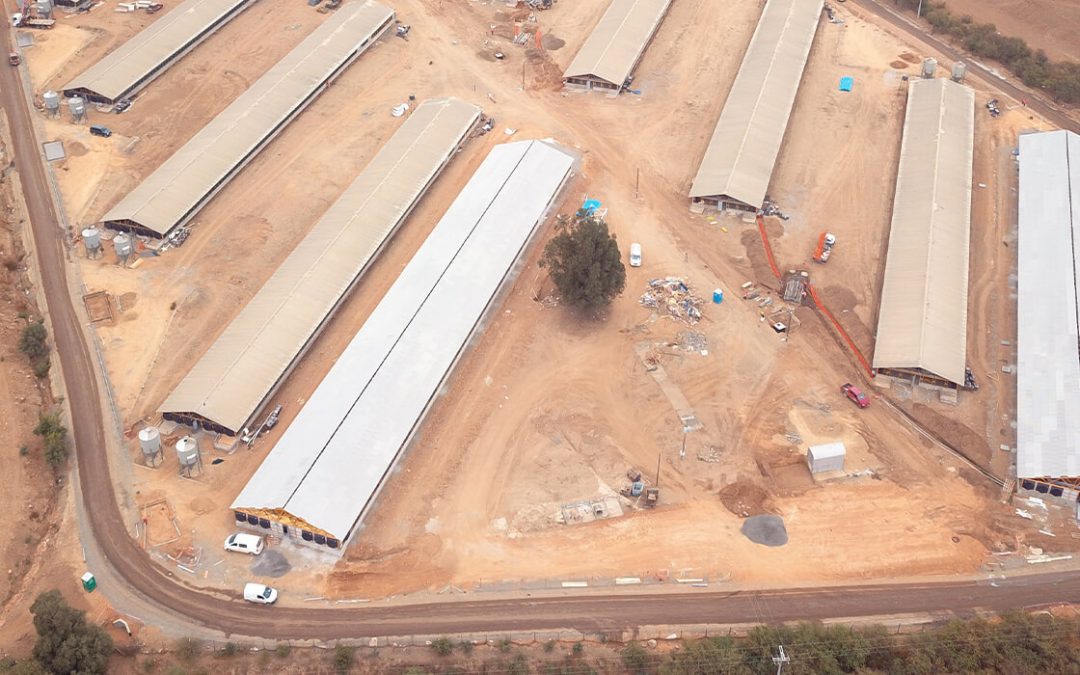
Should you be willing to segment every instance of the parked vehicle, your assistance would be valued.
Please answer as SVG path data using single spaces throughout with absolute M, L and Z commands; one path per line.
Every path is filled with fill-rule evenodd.
M 825 263 L 829 259 L 832 250 L 836 242 L 836 238 L 834 234 L 826 232 L 822 232 L 814 255 L 814 261 L 821 263 Z
M 850 383 L 845 383 L 841 388 L 841 392 L 849 399 L 853 402 L 860 408 L 867 408 L 870 404 L 870 400 L 868 396 L 858 388 Z
M 631 243 L 629 253 L 629 263 L 631 267 L 640 267 L 642 263 L 642 248 L 640 243 Z
M 224 541 L 224 549 L 227 551 L 246 553 L 253 555 L 258 555 L 263 551 L 264 545 L 264 541 L 262 537 L 257 535 L 244 533 L 233 533 Z
M 111 136 L 112 133 L 110 129 L 102 125 L 91 125 L 89 129 L 91 135 L 93 135 L 106 138 Z
M 17 66 L 21 64 L 21 59 L 18 53 L 13 51 L 9 53 L 9 65 L 13 66 Z
M 243 594 L 246 601 L 258 604 L 273 604 L 276 600 L 278 596 L 277 590 L 263 584 L 253 583 L 246 583 Z

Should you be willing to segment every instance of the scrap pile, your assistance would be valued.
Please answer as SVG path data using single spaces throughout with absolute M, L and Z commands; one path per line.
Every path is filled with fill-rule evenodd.
M 678 277 L 669 277 L 661 279 L 655 279 L 649 282 L 649 289 L 640 297 L 640 305 L 658 310 L 666 310 L 669 316 L 688 325 L 695 325 L 702 317 L 701 310 L 702 300 L 693 291 L 683 279 Z

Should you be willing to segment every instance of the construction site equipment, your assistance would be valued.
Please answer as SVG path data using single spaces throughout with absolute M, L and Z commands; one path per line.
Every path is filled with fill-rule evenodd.
M 645 489 L 645 506 L 648 508 L 652 508 L 657 505 L 659 497 L 659 487 L 650 487 Z
M 853 402 L 860 408 L 867 408 L 870 404 L 870 400 L 868 396 L 858 388 L 850 383 L 845 383 L 841 388 L 841 392 L 849 399 Z
M 409 33 L 411 29 L 411 26 L 406 24 L 399 24 L 396 28 L 395 32 L 396 36 L 407 40 Z
M 551 9 L 555 0 L 527 0 L 526 4 L 528 8 L 536 10 L 544 10 Z
M 9 65 L 16 66 L 20 65 L 21 60 L 19 54 L 13 51 L 9 53 Z
M 836 237 L 833 233 L 822 232 L 813 256 L 814 261 L 820 263 L 826 263 L 836 242 Z

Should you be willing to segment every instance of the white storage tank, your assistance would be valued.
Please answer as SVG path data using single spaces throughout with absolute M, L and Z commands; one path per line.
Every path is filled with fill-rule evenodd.
M 933 78 L 936 72 L 937 62 L 935 58 L 925 58 L 922 64 L 921 76 L 925 79 Z
M 82 230 L 82 236 L 85 248 L 89 256 L 100 251 L 102 246 L 101 239 L 101 232 L 96 228 L 90 227 Z
M 54 117 L 59 115 L 60 101 L 60 96 L 56 91 L 50 90 L 43 93 L 43 101 L 47 114 Z
M 85 116 L 86 111 L 85 106 L 85 101 L 82 97 L 74 96 L 68 99 L 69 110 L 74 121 L 81 121 Z
M 951 79 L 956 82 L 961 83 L 963 82 L 966 75 L 966 65 L 962 62 L 956 62 L 951 69 Z
M 160 432 L 157 427 L 148 427 L 141 430 L 138 435 L 141 450 L 144 456 L 153 456 L 159 453 L 161 449 L 161 443 Z
M 841 442 L 810 446 L 807 451 L 807 463 L 812 474 L 843 470 L 846 453 L 845 445 Z
M 185 436 L 178 441 L 175 447 L 179 463 L 181 467 L 190 467 L 198 463 L 199 459 L 199 449 L 197 440 L 191 436 Z
M 113 240 L 113 245 L 116 253 L 119 258 L 124 259 L 131 255 L 133 251 L 133 242 L 131 236 L 124 233 L 119 233 Z

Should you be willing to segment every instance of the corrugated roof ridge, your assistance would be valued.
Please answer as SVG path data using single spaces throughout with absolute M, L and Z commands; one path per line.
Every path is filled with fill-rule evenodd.
M 934 249 L 934 241 L 937 228 L 938 212 L 937 198 L 939 183 L 940 160 L 942 145 L 942 137 L 945 132 L 945 120 L 947 116 L 946 105 L 947 86 L 940 79 L 937 115 L 937 131 L 934 138 L 934 153 L 932 165 L 932 181 L 930 205 L 930 221 L 928 231 L 926 258 L 926 273 L 924 277 L 922 322 L 920 322 L 919 347 L 919 359 L 920 365 L 926 362 L 926 335 L 931 297 L 932 256 Z
M 302 58 L 278 78 L 230 124 L 213 137 L 218 138 L 227 136 L 229 132 L 249 117 L 261 101 L 265 100 L 290 75 L 294 73 L 311 58 L 318 55 L 319 49 L 306 49 Z M 295 53 L 300 50 L 311 36 L 309 35 L 273 66 L 240 96 L 248 93 L 251 89 L 273 73 L 275 68 Z M 136 215 L 165 191 L 173 186 L 173 181 L 163 185 L 142 200 L 142 204 L 131 210 Z M 346 28 L 348 21 L 353 16 L 346 16 L 334 30 L 328 32 L 326 36 L 321 40 L 320 45 L 324 44 Z M 241 101 L 239 97 L 187 142 L 189 143 L 196 138 L 234 105 Z M 186 162 L 181 165 L 177 172 L 182 172 L 202 157 L 204 153 L 196 153 Z M 136 190 L 157 172 L 171 162 L 176 153 L 174 153 L 136 188 Z M 354 16 L 359 14 L 360 8 L 367 6 L 381 6 L 369 0 L 361 5 L 355 5 Z M 113 220 L 108 216 L 122 205 L 124 200 L 109 210 L 103 220 Z M 324 23 L 314 30 L 317 31 L 329 23 Z M 183 150 L 187 143 L 176 151 Z M 138 222 L 134 216 L 130 219 Z
M 350 230 L 352 225 L 363 212 L 364 207 L 378 194 L 379 188 L 386 183 L 392 173 L 404 160 L 408 153 L 420 143 L 438 119 L 445 114 L 450 107 L 451 98 L 438 101 L 442 106 L 435 113 L 433 118 L 416 135 L 405 151 L 401 153 L 380 181 L 350 218 L 345 222 L 331 241 L 315 259 L 314 263 L 305 271 L 291 287 L 290 291 L 266 320 L 254 333 L 252 339 L 239 351 L 227 368 L 221 370 L 221 375 L 200 404 L 200 408 L 207 405 L 207 401 L 216 393 L 221 384 L 230 374 L 242 357 L 247 354 L 257 340 L 267 329 L 294 296 L 295 290 L 311 277 L 312 273 L 318 268 L 318 264 L 342 237 Z M 322 215 L 312 230 L 319 226 L 330 210 L 338 203 L 336 199 Z M 281 268 L 280 266 L 255 294 L 254 299 L 277 273 Z M 383 147 L 372 157 L 372 163 L 383 150 Z M 295 254 L 296 248 L 288 256 Z M 368 170 L 366 166 L 362 175 Z M 339 199 L 345 196 L 344 191 Z M 303 239 L 298 246 L 303 244 Z
M 611 49 L 614 43 L 614 39 L 619 33 L 630 19 L 636 9 L 643 0 L 629 0 L 631 4 L 627 10 L 622 20 L 613 32 L 603 49 L 597 58 L 594 65 L 594 69 L 598 69 L 601 65 L 607 54 Z M 620 0 L 615 0 L 609 7 L 607 11 L 611 11 L 614 6 L 614 2 L 618 2 Z M 621 86 L 623 82 L 612 82 L 617 86 Z
M 306 469 L 303 475 L 293 488 L 281 507 L 287 511 L 289 503 L 303 484 L 352 412 L 389 357 L 427 301 L 433 291 L 438 285 L 461 249 L 471 236 L 482 219 L 504 190 L 507 184 L 517 171 L 534 145 L 542 141 L 530 140 L 528 146 L 515 163 L 513 168 L 505 177 L 499 189 L 473 224 L 468 235 L 437 278 L 435 283 L 427 290 L 422 301 L 417 305 L 412 314 L 380 361 L 345 413 L 339 420 L 319 451 Z
M 72 85 L 81 86 L 87 86 L 84 84 L 80 84 L 80 80 L 89 72 L 99 66 L 103 66 L 101 74 L 94 74 L 94 79 L 105 77 L 114 69 L 125 62 L 115 59 L 110 59 L 113 55 L 137 39 L 139 44 L 149 42 L 176 23 L 183 14 L 189 14 L 195 11 L 194 5 L 181 12 L 175 11 L 167 13 L 159 20 L 152 23 L 127 42 L 120 45 L 105 56 L 66 85 L 64 89 L 73 88 Z M 194 0 L 200 6 L 213 0 Z M 234 7 L 246 0 L 238 0 L 230 6 Z M 145 35 L 146 39 L 139 39 Z M 228 11 L 224 7 L 222 11 Z M 183 5 L 176 8 L 181 9 Z

